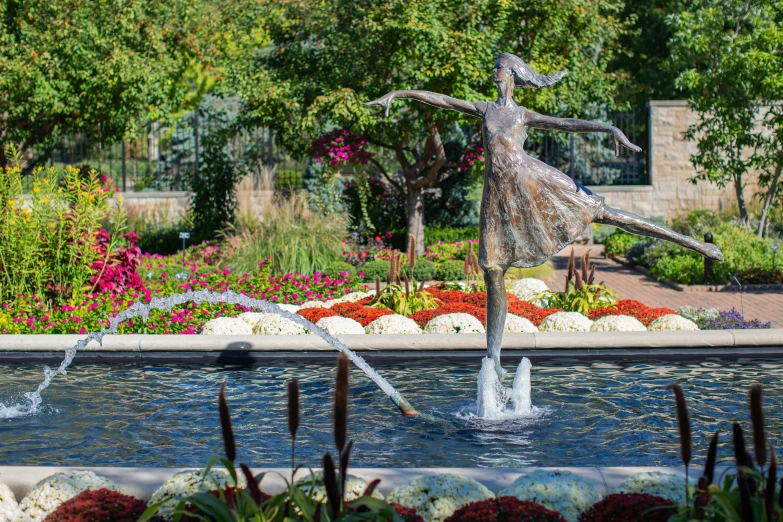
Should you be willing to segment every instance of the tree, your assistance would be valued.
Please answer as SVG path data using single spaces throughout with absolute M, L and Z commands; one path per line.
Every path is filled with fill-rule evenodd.
M 686 11 L 670 18 L 675 31 L 671 44 L 673 63 L 680 71 L 677 84 L 690 92 L 689 105 L 699 116 L 699 121 L 687 130 L 686 139 L 698 141 L 698 151 L 691 159 L 698 172 L 692 181 L 707 180 L 722 187 L 733 183 L 741 220 L 744 224 L 749 225 L 749 216 L 743 192 L 752 170 L 761 170 L 758 180 L 764 205 L 758 229 L 759 236 L 764 233 L 769 210 L 780 198 L 779 184 L 783 162 L 783 121 L 779 100 L 783 99 L 783 2 L 766 0 L 699 0 Z
M 165 116 L 176 108 L 190 86 L 181 79 L 194 62 L 207 59 L 211 21 L 216 12 L 206 2 L 197 0 L 172 0 L 165 2 L 150 2 L 146 0 L 114 0 L 95 2 L 80 0 L 0 0 L 0 143 L 14 142 L 30 158 L 35 147 L 47 149 L 63 134 L 77 131 L 104 142 L 120 139 L 147 120 Z M 5 158 L 0 157 L 0 166 L 5 165 Z
M 257 67 L 243 72 L 256 75 L 257 82 L 237 81 L 239 95 L 246 100 L 245 115 L 247 123 L 269 125 L 289 151 L 304 155 L 311 141 L 332 128 L 343 127 L 366 136 L 371 144 L 394 157 L 399 177 L 376 158 L 370 161 L 386 180 L 408 196 L 408 231 L 416 237 L 417 251 L 423 251 L 423 191 L 459 170 L 459 158 L 448 159 L 444 144 L 453 125 L 478 127 L 478 123 L 460 115 L 413 102 L 397 102 L 389 119 L 362 104 L 395 89 L 424 89 L 474 101 L 493 100 L 497 94 L 491 82 L 491 69 L 499 51 L 518 54 L 541 73 L 552 73 L 565 68 L 572 72 L 552 88 L 536 92 L 519 92 L 519 101 L 528 108 L 563 116 L 578 116 L 586 101 L 612 105 L 619 76 L 606 72 L 607 65 L 618 50 L 617 39 L 626 26 L 617 17 L 620 1 L 578 0 L 507 2 L 500 0 L 479 0 L 467 3 L 450 0 L 391 0 L 383 3 L 370 0 L 295 0 L 273 8 L 263 16 L 273 45 L 257 50 Z

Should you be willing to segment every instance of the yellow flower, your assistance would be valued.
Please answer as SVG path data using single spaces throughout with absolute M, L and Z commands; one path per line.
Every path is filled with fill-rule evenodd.
M 95 197 L 95 195 L 93 194 L 89 194 L 87 197 L 89 201 L 93 201 Z
M 124 197 L 122 195 L 118 195 L 117 198 L 118 202 L 122 203 L 124 201 Z
M 47 198 L 43 198 L 43 203 L 45 204 L 47 204 L 51 201 Z
M 33 191 L 33 192 L 37 194 L 38 193 L 40 192 L 40 188 L 38 186 L 34 186 Z
M 14 207 L 15 203 L 14 200 L 10 199 L 7 202 L 8 207 Z
M 28 217 L 24 220 L 28 223 L 32 220 L 30 219 L 32 218 Z

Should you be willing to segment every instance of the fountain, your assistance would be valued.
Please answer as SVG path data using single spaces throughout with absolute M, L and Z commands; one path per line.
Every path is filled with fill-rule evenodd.
M 54 377 L 59 374 L 64 374 L 79 350 L 87 346 L 92 340 L 101 344 L 104 335 L 115 333 L 120 323 L 129 319 L 140 317 L 146 322 L 152 309 L 169 311 L 175 306 L 190 302 L 227 303 L 240 305 L 248 308 L 276 314 L 293 321 L 316 334 L 338 351 L 346 354 L 355 365 L 365 372 L 376 385 L 385 393 L 404 415 L 417 415 L 418 413 L 402 395 L 387 381 L 381 376 L 362 358 L 324 330 L 297 314 L 285 311 L 275 304 L 229 291 L 221 293 L 201 290 L 182 293 L 163 298 L 154 297 L 148 304 L 138 301 L 116 316 L 109 319 L 109 327 L 97 332 L 89 332 L 84 339 L 78 341 L 75 346 L 66 350 L 65 358 L 55 371 L 48 367 L 44 368 L 44 379 L 34 392 L 25 393 L 28 404 L 7 406 L 0 403 L 0 418 L 12 418 L 36 413 L 42 401 L 41 392 L 48 387 Z

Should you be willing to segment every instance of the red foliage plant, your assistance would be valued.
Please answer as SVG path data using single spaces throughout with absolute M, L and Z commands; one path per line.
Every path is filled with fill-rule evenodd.
M 631 493 L 619 493 L 609 495 L 579 515 L 578 522 L 666 522 L 674 512 L 674 504 L 671 500 L 661 497 L 647 494 Z
M 486 310 L 473 305 L 462 302 L 447 302 L 447 303 L 435 309 L 427 310 L 423 310 L 415 313 L 410 316 L 422 329 L 431 319 L 442 315 L 454 313 L 467 313 L 477 318 L 482 324 L 486 324 Z
M 138 268 L 141 262 L 141 251 L 137 244 L 139 236 L 132 232 L 122 235 L 128 245 L 121 246 L 112 252 L 108 252 L 110 238 L 106 230 L 101 229 L 96 235 L 94 248 L 101 257 L 90 267 L 95 271 L 91 281 L 93 290 L 100 294 L 108 293 L 115 296 L 127 290 L 144 291 L 143 281 L 138 273 Z
M 517 522 L 521 521 L 528 522 L 566 522 L 565 518 L 558 513 L 534 502 L 520 500 L 512 496 L 503 496 L 505 497 L 494 498 L 469 504 L 455 511 L 445 522 Z
M 415 509 L 406 507 L 396 503 L 389 503 L 405 522 L 426 522 L 421 516 L 416 513 Z
M 344 317 L 348 317 L 352 314 L 359 311 L 364 308 L 362 304 L 356 303 L 352 303 L 348 302 L 346 303 L 339 303 L 332 306 L 331 308 L 336 314 Z
M 509 302 L 508 309 L 508 313 L 514 314 L 529 319 L 537 328 L 546 317 L 554 313 L 563 311 L 562 309 L 552 308 L 540 308 L 526 301 L 517 300 L 516 302 Z
M 297 314 L 301 315 L 301 316 L 314 324 L 322 318 L 327 317 L 338 316 L 337 312 L 327 308 L 306 308 L 297 310 Z
M 394 311 L 384 308 L 377 308 L 361 307 L 360 305 L 359 309 L 349 314 L 348 317 L 358 322 L 365 327 L 375 320 L 383 316 L 389 315 L 393 315 Z M 340 306 L 339 304 L 334 306 Z
M 47 516 L 45 522 L 136 522 L 147 507 L 145 501 L 104 488 L 97 490 L 86 490 L 61 504 L 58 508 Z

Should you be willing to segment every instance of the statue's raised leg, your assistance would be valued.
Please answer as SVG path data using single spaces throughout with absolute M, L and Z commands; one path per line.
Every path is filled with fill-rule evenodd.
M 483 270 L 487 292 L 487 317 L 486 324 L 487 346 L 487 356 L 493 359 L 498 377 L 502 380 L 506 373 L 500 363 L 500 355 L 508 305 L 504 277 L 505 270 L 498 267 Z
M 613 225 L 634 234 L 666 240 L 692 250 L 704 256 L 717 261 L 723 261 L 723 256 L 717 245 L 701 242 L 690 237 L 675 232 L 667 228 L 649 221 L 635 214 L 605 206 L 603 215 L 595 218 L 594 223 Z

